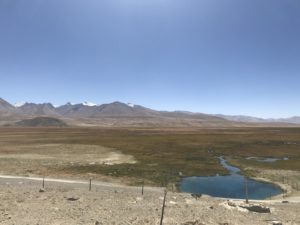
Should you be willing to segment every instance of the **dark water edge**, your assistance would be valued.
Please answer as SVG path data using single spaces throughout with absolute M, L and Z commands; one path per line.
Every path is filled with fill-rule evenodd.
M 258 162 L 272 163 L 274 162 L 283 160 L 284 161 L 288 161 L 289 159 L 289 157 L 280 158 L 270 157 L 248 157 L 245 159 L 250 160 L 254 160 Z
M 246 198 L 245 186 L 247 182 L 248 190 L 248 195 L 249 199 L 253 199 L 258 200 L 265 199 L 282 193 L 282 189 L 278 186 L 270 183 L 258 181 L 251 179 L 245 177 L 239 174 L 240 170 L 239 168 L 229 165 L 223 157 L 219 157 L 221 163 L 230 173 L 230 175 L 222 176 L 196 177 L 187 177 L 182 179 L 178 185 L 179 190 L 182 192 L 192 193 L 199 194 L 204 194 L 216 197 L 244 199 Z

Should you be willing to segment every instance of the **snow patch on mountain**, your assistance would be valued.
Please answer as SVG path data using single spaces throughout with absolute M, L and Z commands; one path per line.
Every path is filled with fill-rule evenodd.
M 127 105 L 133 108 L 135 105 L 131 103 L 127 103 Z
M 97 106 L 97 104 L 90 102 L 86 102 L 86 101 L 82 103 L 82 105 L 87 106 Z
M 27 103 L 25 102 L 17 102 L 19 103 L 15 103 L 14 106 L 17 108 L 21 107 Z

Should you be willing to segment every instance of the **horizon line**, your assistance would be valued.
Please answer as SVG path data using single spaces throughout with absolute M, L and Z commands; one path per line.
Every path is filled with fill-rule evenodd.
M 200 112 L 181 109 L 168 110 L 164 110 L 150 107 L 147 107 L 142 104 L 136 104 L 131 102 L 127 102 L 127 103 L 117 100 L 109 102 L 103 103 L 94 103 L 90 101 L 85 101 L 77 103 L 75 103 L 71 101 L 67 101 L 66 103 L 62 104 L 55 104 L 50 101 L 48 103 L 47 101 L 38 103 L 34 102 L 20 101 L 13 104 L 10 102 L 0 97 L 0 98 L 14 107 L 17 108 L 21 107 L 26 104 L 37 104 L 35 105 L 51 104 L 54 108 L 58 108 L 65 105 L 69 104 L 74 105 L 83 105 L 89 107 L 96 107 L 107 104 L 120 103 L 130 106 L 131 105 L 135 106 L 139 106 L 147 108 L 152 110 L 164 112 L 183 112 L 197 114 L 204 114 L 214 116 L 219 116 L 240 117 L 248 117 L 256 119 L 271 120 L 289 119 L 291 118 L 300 117 L 300 116 L 296 115 L 284 117 L 272 117 L 254 116 L 247 114 L 232 114 L 214 113 Z M 17 104 L 22 104 L 20 105 Z

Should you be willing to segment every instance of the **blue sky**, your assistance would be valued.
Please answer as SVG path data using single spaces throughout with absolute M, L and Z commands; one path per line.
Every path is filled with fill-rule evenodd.
M 142 0 L 0 0 L 0 97 L 13 103 L 22 101 L 37 102 L 51 102 L 55 104 L 88 101 L 99 103 L 105 103 L 115 101 L 131 102 L 155 109 L 168 110 L 187 110 L 208 113 L 243 114 L 264 117 L 286 117 L 300 114 L 300 0 L 292 0 Z

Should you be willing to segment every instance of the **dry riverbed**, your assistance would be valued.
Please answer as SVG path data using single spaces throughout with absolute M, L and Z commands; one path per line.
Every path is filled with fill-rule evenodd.
M 20 225 L 27 224 L 52 225 L 89 224 L 93 225 L 100 224 L 159 224 L 163 199 L 163 189 L 157 188 L 146 187 L 142 196 L 140 187 L 131 187 L 107 183 L 93 182 L 92 191 L 88 191 L 89 187 L 88 183 L 66 183 L 45 181 L 45 192 L 39 192 L 42 182 L 24 179 L 14 179 L 0 178 L 0 224 L 6 224 L 11 225 L 16 224 Z M 290 201 L 284 204 L 281 199 L 270 201 L 251 202 L 251 204 L 258 204 L 266 207 L 270 209 L 270 213 L 259 213 L 251 212 L 241 206 L 245 206 L 242 201 L 231 201 L 229 204 L 226 199 L 220 199 L 203 196 L 197 199 L 188 194 L 168 192 L 165 211 L 164 224 L 175 225 L 175 224 L 190 225 L 211 224 L 223 225 L 227 224 L 234 225 L 245 225 L 276 224 L 276 220 L 286 225 L 293 225 L 300 224 L 300 205 L 299 201 Z

